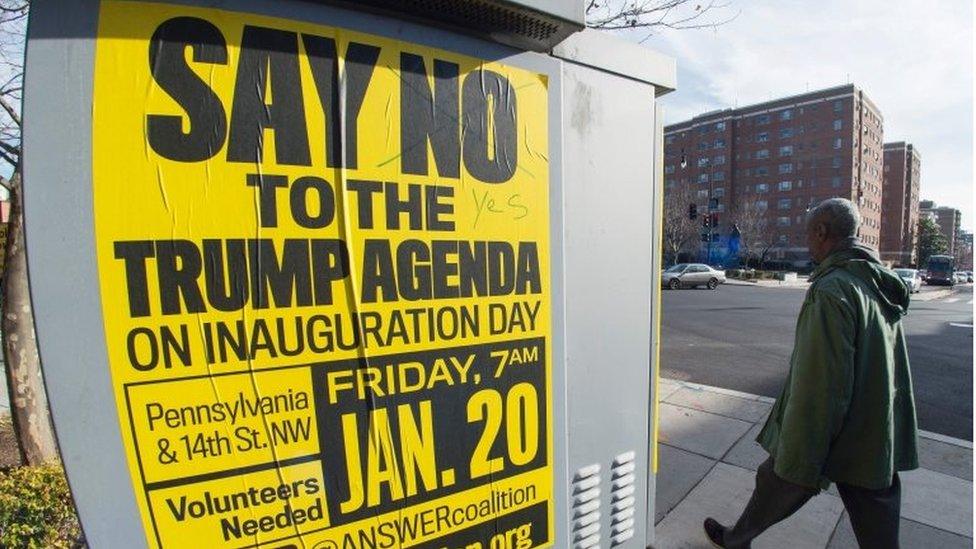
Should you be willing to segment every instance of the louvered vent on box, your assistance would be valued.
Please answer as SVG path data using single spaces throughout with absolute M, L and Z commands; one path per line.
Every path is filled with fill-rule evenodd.
M 550 6 L 560 6 L 560 2 L 534 2 L 528 1 L 516 2 L 493 0 L 362 0 L 355 2 L 348 0 L 320 0 L 325 2 L 354 6 L 358 9 L 375 9 L 418 20 L 435 21 L 460 31 L 474 34 L 519 48 L 537 51 L 547 51 L 571 34 L 584 28 L 581 10 L 572 9 L 561 15 L 544 9 Z M 539 9 L 532 9 L 531 4 L 539 4 Z M 579 20 L 568 20 L 565 15 L 573 17 Z
M 635 460 L 636 454 L 633 450 L 619 455 L 614 458 L 611 472 L 611 530 L 610 536 L 611 548 L 620 545 L 634 536 L 635 514 L 635 508 L 636 500 L 635 495 L 636 467 Z
M 592 464 L 577 470 L 573 478 L 571 499 L 573 508 L 572 537 L 573 549 L 588 549 L 599 546 L 600 538 L 600 494 L 601 468 L 599 464 Z

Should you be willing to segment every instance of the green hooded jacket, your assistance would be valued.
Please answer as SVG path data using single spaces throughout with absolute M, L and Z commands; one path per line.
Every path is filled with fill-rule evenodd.
M 855 243 L 830 255 L 811 273 L 811 283 L 798 318 L 791 367 L 784 388 L 757 440 L 775 461 L 775 474 L 798 485 L 825 489 L 831 481 L 873 489 L 889 488 L 894 472 L 917 468 L 917 427 L 908 354 L 901 318 L 908 312 L 909 290 L 899 277 L 881 264 L 873 250 Z

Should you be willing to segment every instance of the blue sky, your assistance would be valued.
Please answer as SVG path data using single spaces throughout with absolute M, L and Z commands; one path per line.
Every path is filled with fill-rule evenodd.
M 730 15 L 739 12 L 737 19 L 713 30 L 666 30 L 649 37 L 643 45 L 676 58 L 678 70 L 678 90 L 662 98 L 667 123 L 680 121 L 710 110 L 752 104 L 774 98 L 851 82 L 861 88 L 879 106 L 884 117 L 884 141 L 909 141 L 919 149 L 922 159 L 921 196 L 962 210 L 964 229 L 973 231 L 973 4 L 971 0 L 829 0 L 814 2 L 806 0 L 731 0 Z M 648 35 L 634 31 L 628 38 L 641 39 Z

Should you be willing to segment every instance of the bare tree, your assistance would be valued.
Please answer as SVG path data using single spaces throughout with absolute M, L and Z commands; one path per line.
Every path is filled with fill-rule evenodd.
M 730 213 L 730 221 L 736 225 L 740 233 L 740 256 L 747 259 L 756 258 L 761 267 L 765 262 L 766 258 L 774 243 L 773 238 L 769 230 L 767 211 L 753 203 L 739 201 Z
M 694 29 L 715 28 L 731 21 L 737 17 L 740 12 L 731 10 L 731 1 L 722 1 L 710 0 L 706 2 L 687 0 L 588 0 L 586 7 L 586 19 L 588 27 L 608 30 L 641 28 L 650 30 L 649 37 L 658 29 Z
M 676 262 L 680 253 L 684 251 L 691 251 L 692 246 L 697 245 L 700 239 L 699 231 L 700 217 L 692 220 L 689 215 L 689 206 L 696 203 L 696 197 L 690 185 L 684 184 L 676 184 L 673 188 L 665 190 L 664 200 L 663 240 L 665 259 L 667 265 Z
M 38 464 L 57 458 L 57 449 L 41 374 L 29 290 L 24 242 L 22 196 L 21 118 L 20 113 L 28 0 L 0 0 L 0 165 L 9 170 L 10 177 L 0 176 L 0 185 L 8 191 L 11 205 L 5 259 L 2 311 L 3 349 L 12 420 L 23 464 Z

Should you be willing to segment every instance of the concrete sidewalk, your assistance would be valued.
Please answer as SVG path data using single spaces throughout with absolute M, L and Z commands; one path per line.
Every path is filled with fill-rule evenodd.
M 712 547 L 702 532 L 703 518 L 710 516 L 725 524 L 733 524 L 753 491 L 755 469 L 768 456 L 754 441 L 773 403 L 770 398 L 661 378 L 660 383 L 660 432 L 656 503 L 656 549 Z M 920 470 L 902 473 L 902 503 L 901 546 L 906 549 L 923 548 L 955 549 L 973 547 L 972 493 L 973 443 L 921 431 L 919 441 Z M 753 542 L 755 548 L 823 549 L 858 548 L 848 518 L 835 486 L 815 497 L 793 516 L 769 530 Z

